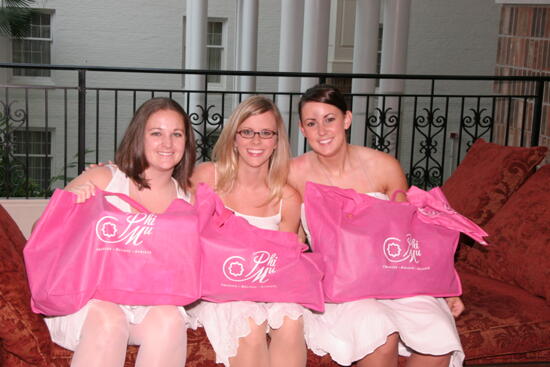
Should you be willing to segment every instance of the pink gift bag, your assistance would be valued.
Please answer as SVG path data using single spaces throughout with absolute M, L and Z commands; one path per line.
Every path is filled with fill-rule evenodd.
M 368 195 L 358 193 L 351 189 L 344 189 L 307 182 L 304 201 L 308 228 L 311 233 L 311 244 L 314 251 L 322 254 L 326 264 L 323 286 L 327 302 L 337 303 L 366 298 L 398 298 L 419 295 L 428 295 L 441 297 L 461 295 L 462 291 L 460 280 L 454 266 L 454 257 L 460 233 L 464 233 L 483 244 L 483 237 L 487 235 L 479 226 L 451 209 L 439 187 L 427 192 L 412 186 L 407 193 L 408 202 L 378 199 Z
M 200 251 L 198 237 L 198 218 L 193 206 L 181 199 L 174 200 L 166 212 L 161 214 L 153 214 L 125 195 L 117 193 L 109 193 L 96 189 L 96 195 L 83 203 L 75 204 L 76 194 L 58 189 L 54 193 L 23 250 L 32 298 L 31 305 L 34 312 L 49 315 L 63 315 L 76 312 L 92 298 L 128 305 L 159 305 L 164 304 L 185 305 L 199 299 L 199 287 Z M 111 195 L 118 196 L 141 212 L 129 213 L 119 210 L 105 199 Z
M 308 247 L 300 242 L 296 234 L 285 232 L 261 229 L 249 224 L 245 219 L 237 216 L 225 207 L 220 199 L 208 186 L 200 184 L 196 193 L 196 203 L 201 229 L 202 265 L 201 298 L 214 302 L 238 301 L 279 302 L 297 303 L 314 310 L 321 311 L 325 308 L 321 282 L 323 274 L 323 265 L 320 254 L 304 253 Z

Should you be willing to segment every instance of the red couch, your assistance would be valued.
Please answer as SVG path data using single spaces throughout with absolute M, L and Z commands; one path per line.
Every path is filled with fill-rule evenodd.
M 463 282 L 465 311 L 456 321 L 466 355 L 466 365 L 490 363 L 533 362 L 550 361 L 550 165 L 543 166 L 533 174 L 535 168 L 545 156 L 546 148 L 522 148 L 504 147 L 478 140 L 472 147 L 463 161 L 442 188 L 455 209 L 471 218 L 487 230 L 491 246 L 486 249 L 466 243 L 461 244 L 457 265 Z M 18 227 L 4 209 L 0 205 L 0 366 L 69 366 L 71 352 L 54 345 L 40 316 L 32 313 L 29 306 L 30 296 L 25 276 L 22 252 L 25 240 Z M 188 332 L 188 366 L 199 367 L 215 366 L 214 354 L 202 329 Z M 328 356 L 320 358 L 308 352 L 308 366 L 338 367 Z M 127 356 L 126 366 L 133 366 L 137 349 L 130 346 Z
M 463 300 L 467 309 L 457 320 L 457 325 L 466 355 L 466 363 L 470 365 L 491 363 L 548 362 L 550 366 L 550 164 L 544 165 L 535 171 L 536 167 L 546 157 L 547 149 L 540 147 L 527 148 L 505 147 L 480 140 L 475 142 L 460 165 L 442 187 L 452 207 L 482 226 L 489 233 L 488 248 L 462 241 L 457 256 L 457 267 L 463 283 Z

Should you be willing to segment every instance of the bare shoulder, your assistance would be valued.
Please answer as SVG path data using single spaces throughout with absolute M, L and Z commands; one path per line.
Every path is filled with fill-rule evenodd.
M 401 166 L 398 160 L 393 156 L 387 153 L 374 149 L 366 147 L 357 146 L 353 146 L 353 148 L 356 153 L 360 158 L 361 162 L 368 168 L 377 172 L 382 172 L 395 171 L 402 172 Z
M 69 183 L 65 188 L 70 188 L 81 185 L 87 183 L 91 183 L 95 186 L 101 189 L 105 189 L 111 180 L 112 178 L 112 173 L 110 168 L 106 166 L 97 166 L 87 170 L 83 172 Z
M 367 172 L 371 172 L 375 173 L 370 178 L 376 182 L 377 186 L 384 190 L 382 191 L 389 195 L 395 190 L 407 190 L 407 183 L 406 178 L 400 163 L 395 157 L 387 153 L 370 148 L 354 146 L 355 151 Z
M 307 179 L 307 173 L 311 171 L 311 167 L 310 163 L 312 152 L 308 152 L 292 159 L 290 163 L 290 169 L 288 177 L 288 182 L 293 188 L 297 190 L 301 190 L 304 184 Z
M 215 166 L 213 162 L 207 162 L 199 164 L 195 167 L 191 179 L 192 185 L 195 186 L 201 183 L 205 183 L 212 187 L 213 187 L 215 179 Z
M 309 159 L 308 155 L 312 154 L 309 152 L 296 157 L 292 158 L 290 162 L 290 175 L 295 175 L 297 174 L 309 165 Z

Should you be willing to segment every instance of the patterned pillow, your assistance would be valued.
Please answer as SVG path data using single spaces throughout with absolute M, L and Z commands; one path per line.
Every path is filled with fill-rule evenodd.
M 486 225 L 510 197 L 532 173 L 534 168 L 545 158 L 547 147 L 536 147 L 528 148 L 503 146 L 478 139 L 472 146 L 461 163 L 445 183 L 442 188 L 451 206 L 460 213 L 482 226 Z
M 12 219 L 2 206 L 0 206 L 0 338 L 2 348 L 11 354 L 32 365 L 48 365 L 51 344 L 48 331 L 40 316 L 31 312 L 30 307 L 30 293 L 26 279 L 23 261 L 20 250 L 25 243 L 25 239 Z
M 491 235 L 487 238 L 490 245 L 486 249 L 469 251 L 466 259 L 471 266 L 480 269 L 484 268 L 487 276 L 519 287 L 533 294 L 545 298 L 550 304 L 550 163 L 539 169 L 509 200 L 487 225 L 485 230 Z

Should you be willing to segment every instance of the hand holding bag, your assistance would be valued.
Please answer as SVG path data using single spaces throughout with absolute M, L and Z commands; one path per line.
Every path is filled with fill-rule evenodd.
M 201 229 L 202 265 L 201 298 L 214 302 L 238 301 L 277 302 L 297 303 L 320 312 L 325 308 L 321 282 L 323 265 L 319 254 L 303 253 L 308 247 L 299 241 L 297 235 L 293 233 L 261 229 L 250 224 L 243 218 L 237 216 L 225 207 L 220 199 L 208 186 L 200 184 L 196 193 L 196 204 Z
M 408 202 L 397 202 L 393 200 L 383 200 L 348 189 L 344 189 L 307 182 L 305 194 L 305 207 L 307 222 L 311 235 L 313 250 L 322 254 L 326 264 L 323 286 L 327 302 L 340 303 L 365 298 L 399 298 L 418 295 L 428 295 L 441 297 L 456 296 L 462 293 L 460 280 L 454 268 L 454 255 L 461 231 L 484 244 L 483 237 L 487 235 L 480 227 L 451 209 L 440 189 L 436 188 L 427 192 L 412 186 L 407 193 Z
M 199 285 L 200 253 L 198 238 L 198 219 L 193 206 L 181 199 L 175 199 L 165 213 L 157 214 L 151 213 L 126 195 L 106 192 L 96 189 L 96 195 L 83 203 L 76 204 L 76 195 L 68 191 L 56 189 L 24 249 L 24 257 L 32 296 L 31 305 L 34 312 L 49 315 L 64 315 L 74 313 L 93 298 L 129 305 L 159 305 L 164 304 L 185 305 L 199 299 Z M 107 201 L 106 196 L 116 195 L 141 212 L 129 213 L 120 210 Z

